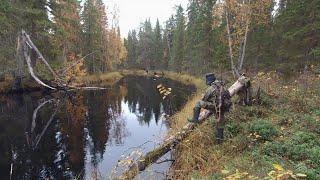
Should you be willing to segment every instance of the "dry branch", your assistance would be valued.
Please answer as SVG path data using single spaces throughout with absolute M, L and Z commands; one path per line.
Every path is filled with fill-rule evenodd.
M 64 82 L 63 78 L 59 77 L 57 73 L 54 71 L 38 49 L 34 44 L 27 33 L 23 30 L 22 31 L 22 32 L 18 39 L 18 41 L 17 52 L 18 56 L 23 56 L 27 64 L 29 72 L 32 77 L 36 82 L 42 86 L 43 86 L 52 90 L 99 90 L 104 89 L 106 88 L 98 87 L 79 87 L 71 86 Z M 33 69 L 29 52 L 29 48 L 35 51 L 38 57 L 46 66 L 52 74 L 54 76 L 55 80 L 50 82 L 56 86 L 49 85 L 45 83 L 35 74 Z M 83 59 L 92 54 L 91 52 L 90 54 L 89 54 L 65 69 L 63 72 L 64 73 L 71 68 L 76 65 Z M 22 55 L 20 52 L 22 48 Z M 20 58 L 22 57 L 17 57 Z
M 29 55 L 28 52 L 28 47 L 26 45 L 26 36 L 22 36 L 21 39 L 22 47 L 23 55 L 26 61 L 30 74 L 37 83 L 43 86 L 53 90 L 55 90 L 57 89 L 46 84 L 37 77 L 34 72 L 33 68 L 31 64 L 31 60 Z
M 57 73 L 53 70 L 49 64 L 45 59 L 41 53 L 31 40 L 28 34 L 23 30 L 22 31 L 22 37 L 23 35 L 26 39 L 26 42 L 30 47 L 32 49 L 37 53 L 38 57 L 42 62 L 43 60 L 43 62 L 54 76 L 55 78 L 59 78 L 58 77 Z

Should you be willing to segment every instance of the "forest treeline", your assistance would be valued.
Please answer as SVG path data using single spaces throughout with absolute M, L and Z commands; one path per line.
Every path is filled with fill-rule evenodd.
M 243 72 L 250 68 L 251 70 L 272 69 L 276 68 L 282 71 L 293 71 L 319 61 L 320 53 L 320 35 L 319 31 L 320 23 L 320 0 L 282 0 L 278 1 L 270 0 L 261 0 L 257 1 L 249 0 L 227 0 L 223 1 L 209 0 L 189 0 L 188 6 L 185 11 L 181 6 L 176 6 L 176 12 L 165 23 L 162 28 L 158 20 L 153 28 L 149 19 L 142 23 L 141 27 L 137 30 L 133 30 L 129 32 L 128 36 L 125 40 L 125 44 L 128 54 L 126 63 L 128 67 L 135 68 L 158 69 L 167 69 L 180 72 L 182 71 L 194 74 L 201 74 L 212 71 L 213 69 L 222 68 L 234 71 L 234 73 Z
M 107 14 L 106 8 L 102 0 L 86 0 L 82 1 L 76 0 L 5 0 L 0 2 L 0 45 L 0 73 L 14 74 L 16 67 L 16 54 L 17 38 L 22 29 L 26 31 L 39 49 L 52 66 L 56 69 L 62 68 L 88 54 L 84 63 L 85 67 L 80 67 L 90 73 L 102 73 L 113 70 L 126 58 L 126 52 L 120 34 L 120 30 L 118 24 L 118 16 L 115 11 L 112 15 Z M 36 66 L 36 58 L 34 53 L 32 59 Z
M 181 6 L 176 6 L 176 12 L 164 23 L 158 21 L 153 26 L 150 19 L 146 19 L 137 30 L 131 30 L 126 38 L 121 39 L 117 12 L 109 13 L 102 0 L 5 0 L 0 2 L 0 75 L 7 74 L 14 74 L 16 67 L 16 55 L 17 37 L 23 28 L 26 31 L 44 56 L 55 69 L 60 69 L 85 56 L 84 65 L 80 64 L 76 70 L 68 73 L 74 75 L 78 71 L 84 70 L 89 73 L 103 73 L 122 68 L 169 70 L 194 74 L 202 74 L 216 69 L 231 70 L 236 74 L 248 70 L 274 69 L 275 67 L 281 71 L 295 71 L 299 68 L 304 68 L 308 65 L 318 61 L 320 56 L 320 0 L 262 0 L 258 1 L 248 0 L 189 0 L 186 10 Z M 37 65 L 35 56 L 33 52 L 33 65 Z

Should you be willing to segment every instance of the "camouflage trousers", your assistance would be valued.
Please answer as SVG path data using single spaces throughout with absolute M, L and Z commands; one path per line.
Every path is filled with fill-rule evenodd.
M 216 126 L 218 128 L 224 128 L 225 124 L 225 121 L 224 112 L 221 112 L 221 115 L 217 110 L 218 108 L 216 104 L 211 102 L 205 101 L 200 100 L 200 101 L 197 102 L 194 108 L 197 109 L 202 109 L 200 108 L 206 109 L 214 113 L 214 117 L 212 118 L 215 118 Z M 220 119 L 219 117 L 220 116 Z

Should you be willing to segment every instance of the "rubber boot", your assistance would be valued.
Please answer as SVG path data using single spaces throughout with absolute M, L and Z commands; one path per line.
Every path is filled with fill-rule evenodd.
M 216 135 L 216 139 L 215 143 L 218 144 L 218 145 L 223 143 L 223 136 L 224 128 L 216 128 L 216 132 L 215 137 Z
M 190 117 L 188 120 L 189 122 L 194 123 L 198 123 L 199 122 L 198 118 L 199 119 L 200 112 L 200 108 L 195 107 L 194 109 L 193 118 L 191 119 Z

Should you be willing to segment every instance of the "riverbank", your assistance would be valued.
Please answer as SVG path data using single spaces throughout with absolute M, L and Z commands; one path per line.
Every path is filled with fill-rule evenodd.
M 189 137 L 178 146 L 174 152 L 175 161 L 172 167 L 172 174 L 174 179 L 181 179 L 200 178 L 211 179 L 232 178 L 239 177 L 245 179 L 251 179 L 272 178 L 277 176 L 288 177 L 302 177 L 307 176 L 306 179 L 318 179 L 320 172 L 320 140 L 317 138 L 320 134 L 320 112 L 319 108 L 320 100 L 320 75 L 312 72 L 304 72 L 292 80 L 286 81 L 277 73 L 273 71 L 267 73 L 261 72 L 255 75 L 251 75 L 254 88 L 261 87 L 262 92 L 261 97 L 261 104 L 247 107 L 235 105 L 230 113 L 226 114 L 228 122 L 225 129 L 225 141 L 223 145 L 219 146 L 214 144 L 214 127 L 213 118 L 202 125 Z M 169 72 L 164 72 L 164 77 L 178 81 L 188 85 L 195 85 L 198 89 L 189 99 L 189 100 L 182 110 L 169 119 L 172 128 L 171 133 L 177 132 L 186 122 L 187 118 L 191 116 L 195 102 L 200 98 L 206 87 L 203 80 L 192 76 Z M 150 76 L 154 76 L 153 72 L 147 73 L 141 70 L 127 70 L 105 74 L 89 76 L 77 79 L 78 83 L 91 84 L 111 85 L 117 82 L 123 77 L 127 75 Z M 225 75 L 227 82 L 232 83 L 230 76 Z
M 209 179 L 221 179 L 225 178 L 236 179 L 254 179 L 273 178 L 280 177 L 284 179 L 291 177 L 310 179 L 320 179 L 320 140 L 317 138 L 320 134 L 320 111 L 319 107 L 320 101 L 320 76 L 311 72 L 302 73 L 290 82 L 286 81 L 275 72 L 262 73 L 262 72 L 252 77 L 253 86 L 261 88 L 262 92 L 261 98 L 262 100 L 261 104 L 248 107 L 235 105 L 227 117 L 228 122 L 225 129 L 225 141 L 223 145 L 219 146 L 214 144 L 214 124 L 212 119 L 202 125 L 189 137 L 179 145 L 175 151 L 175 161 L 172 167 L 173 179 L 190 179 L 194 178 Z M 188 103 L 184 109 L 173 117 L 173 121 L 176 122 L 177 129 L 185 123 L 187 117 L 191 115 L 196 97 Z

